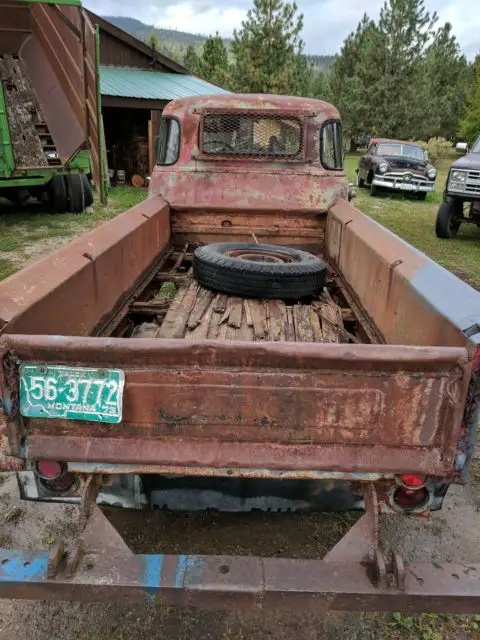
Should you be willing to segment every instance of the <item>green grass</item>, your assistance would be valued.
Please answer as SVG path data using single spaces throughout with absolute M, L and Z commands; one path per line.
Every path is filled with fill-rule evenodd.
M 129 187 L 117 187 L 111 190 L 109 202 L 106 207 L 95 201 L 94 205 L 89 211 L 82 214 L 59 214 L 45 213 L 43 206 L 33 201 L 27 207 L 20 207 L 9 203 L 5 200 L 0 200 L 0 280 L 6 278 L 20 268 L 29 260 L 34 260 L 55 249 L 56 246 L 89 230 L 108 220 L 145 199 L 147 193 L 146 189 L 137 189 Z
M 471 616 L 430 614 L 422 614 L 414 616 L 398 613 L 393 613 L 390 620 L 380 624 L 381 640 L 466 640 L 480 637 L 480 615 Z
M 456 239 L 446 240 L 438 239 L 435 234 L 435 223 L 437 211 L 442 199 L 442 194 L 451 160 L 450 158 L 440 162 L 437 167 L 438 173 L 435 192 L 428 195 L 426 201 L 419 201 L 407 196 L 396 194 L 383 193 L 375 197 L 370 197 L 368 189 L 356 189 L 357 197 L 353 202 L 354 206 L 373 218 L 473 286 L 480 289 L 480 231 L 475 225 L 463 224 Z M 346 169 L 350 181 L 355 182 L 355 170 L 358 166 L 359 155 L 351 155 L 346 158 Z

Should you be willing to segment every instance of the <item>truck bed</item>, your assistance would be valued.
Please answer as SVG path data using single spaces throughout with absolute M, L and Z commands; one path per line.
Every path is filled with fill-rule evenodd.
M 153 473 L 214 475 L 232 470 L 254 477 L 287 472 L 297 478 L 326 473 L 418 473 L 443 477 L 453 475 L 471 368 L 467 338 L 409 283 L 407 276 L 424 258 L 343 202 L 332 208 L 326 250 L 318 249 L 330 266 L 325 290 L 317 300 L 303 300 L 291 307 L 280 302 L 242 301 L 226 299 L 198 288 L 190 273 L 195 245 L 205 241 L 201 234 L 183 246 L 171 232 L 169 206 L 159 198 L 151 197 L 142 203 L 2 283 L 0 290 L 4 402 L 11 454 L 87 464 L 112 472 L 112 465 L 128 465 L 129 473 L 139 468 Z M 16 410 L 19 363 L 123 370 L 125 377 L 122 420 L 118 426 L 65 419 L 21 418 Z M 325 344 L 326 324 L 318 312 L 327 301 L 348 332 Z M 140 339 L 144 324 L 161 339 Z M 309 340 L 321 326 L 322 341 Z M 440 282 L 447 288 L 450 278 L 440 273 Z M 247 330 L 253 339 L 242 339 Z
M 183 248 L 173 248 L 147 287 L 139 290 L 135 301 L 130 306 L 127 326 L 123 325 L 123 337 L 203 340 L 232 340 L 252 342 L 263 341 L 342 343 L 377 342 L 376 336 L 369 336 L 362 329 L 361 311 L 357 309 L 357 316 L 343 295 L 334 272 L 330 273 L 324 288 L 316 298 L 287 303 L 280 299 L 274 300 L 245 299 L 209 290 L 203 287 L 194 279 L 191 267 L 194 247 L 187 245 Z

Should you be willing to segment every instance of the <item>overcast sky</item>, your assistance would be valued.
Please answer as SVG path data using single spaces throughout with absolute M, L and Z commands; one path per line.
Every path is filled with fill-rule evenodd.
M 83 4 L 100 15 L 122 15 L 136 18 L 146 23 L 161 27 L 204 34 L 211 34 L 219 31 L 222 36 L 231 36 L 234 28 L 238 28 L 252 4 L 250 0 L 85 0 Z M 343 40 L 356 26 L 365 10 L 371 17 L 377 17 L 385 0 L 324 0 L 297 0 L 297 5 L 305 17 L 305 25 L 303 35 L 307 53 L 332 54 L 337 53 Z M 426 5 L 431 12 L 437 11 L 441 22 L 451 21 L 455 33 L 465 54 L 471 59 L 480 51 L 480 0 L 426 0 Z

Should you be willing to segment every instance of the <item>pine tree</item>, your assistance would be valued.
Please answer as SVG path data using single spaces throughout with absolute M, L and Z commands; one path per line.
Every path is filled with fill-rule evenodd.
M 345 139 L 350 138 L 350 150 L 355 151 L 355 141 L 358 136 L 365 133 L 375 134 L 378 123 L 376 114 L 379 98 L 375 87 L 382 73 L 382 39 L 376 24 L 365 14 L 357 27 L 356 31 L 348 36 L 343 45 L 340 54 L 335 60 L 330 71 L 328 81 L 331 100 L 340 110 L 344 123 Z
M 464 108 L 466 88 L 468 83 L 468 66 L 448 23 L 435 30 L 437 15 L 426 11 L 424 0 L 386 0 L 377 23 L 365 15 L 354 33 L 349 35 L 332 66 L 329 78 L 333 101 L 341 110 L 347 135 L 351 137 L 353 148 L 356 135 L 367 134 L 410 139 L 426 139 L 436 136 L 453 136 Z
M 477 56 L 474 65 L 476 76 L 475 88 L 471 94 L 466 112 L 460 123 L 459 134 L 464 139 L 471 145 L 480 135 L 480 56 Z
M 183 65 L 191 72 L 195 74 L 200 74 L 200 61 L 199 57 L 195 48 L 192 44 L 189 44 L 185 52 L 183 59 Z
M 381 67 L 382 72 L 374 89 L 380 96 L 376 116 L 382 128 L 382 134 L 388 137 L 412 138 L 419 119 L 424 116 L 424 109 L 429 107 L 418 99 L 421 83 L 424 82 L 422 62 L 426 47 L 433 34 L 433 29 L 437 19 L 437 14 L 430 15 L 425 7 L 424 0 L 388 0 L 381 11 L 378 26 L 381 38 L 383 63 Z
M 217 32 L 215 36 L 208 37 L 204 44 L 202 53 L 199 64 L 199 72 L 202 77 L 209 81 L 222 86 L 228 86 L 230 82 L 229 75 L 229 66 L 228 53 L 223 40 Z
M 152 32 L 148 35 L 147 39 L 147 43 L 153 50 L 158 51 L 160 50 L 160 42 L 157 33 L 153 32 Z
M 291 3 L 280 0 L 254 0 L 253 8 L 248 11 L 247 17 L 239 31 L 235 31 L 232 49 L 234 58 L 233 77 L 234 88 L 238 91 L 257 93 L 300 94 L 305 92 L 310 68 L 303 54 L 304 43 L 299 36 L 303 27 L 303 15 L 297 15 L 298 8 L 295 2 Z
M 461 54 L 459 45 L 453 33 L 451 23 L 447 23 L 438 29 L 432 42 L 427 48 L 424 64 L 424 70 L 422 79 L 423 95 L 420 90 L 422 116 L 418 121 L 420 126 L 414 134 L 417 138 L 443 137 L 449 139 L 454 138 L 457 132 L 459 121 L 465 112 L 469 80 L 469 68 L 466 58 Z

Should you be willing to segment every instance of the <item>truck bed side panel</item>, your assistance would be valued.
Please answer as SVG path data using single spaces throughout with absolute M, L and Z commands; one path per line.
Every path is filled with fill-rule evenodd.
M 339 272 L 388 343 L 392 344 L 464 346 L 473 351 L 475 342 L 467 338 L 480 333 L 480 294 L 419 251 L 346 202 L 338 202 L 329 213 L 327 222 L 326 245 L 326 254 L 337 268 Z
M 170 238 L 170 219 L 168 206 L 159 198 L 151 198 L 122 214 L 4 281 L 0 289 L 0 334 L 3 329 L 9 333 L 80 335 L 89 335 L 98 323 L 135 284 L 168 246 Z
M 123 423 L 119 426 L 39 419 L 15 421 L 9 425 L 10 431 L 24 429 L 27 457 L 49 457 L 71 461 L 173 465 L 185 470 L 193 466 L 255 468 L 287 470 L 406 471 L 448 475 L 452 470 L 470 372 L 466 349 L 453 348 L 394 347 L 383 345 L 329 345 L 323 344 L 192 342 L 183 340 L 68 338 L 36 336 L 3 336 L 3 355 L 13 352 L 20 362 L 74 363 L 78 366 L 120 367 L 126 374 Z

